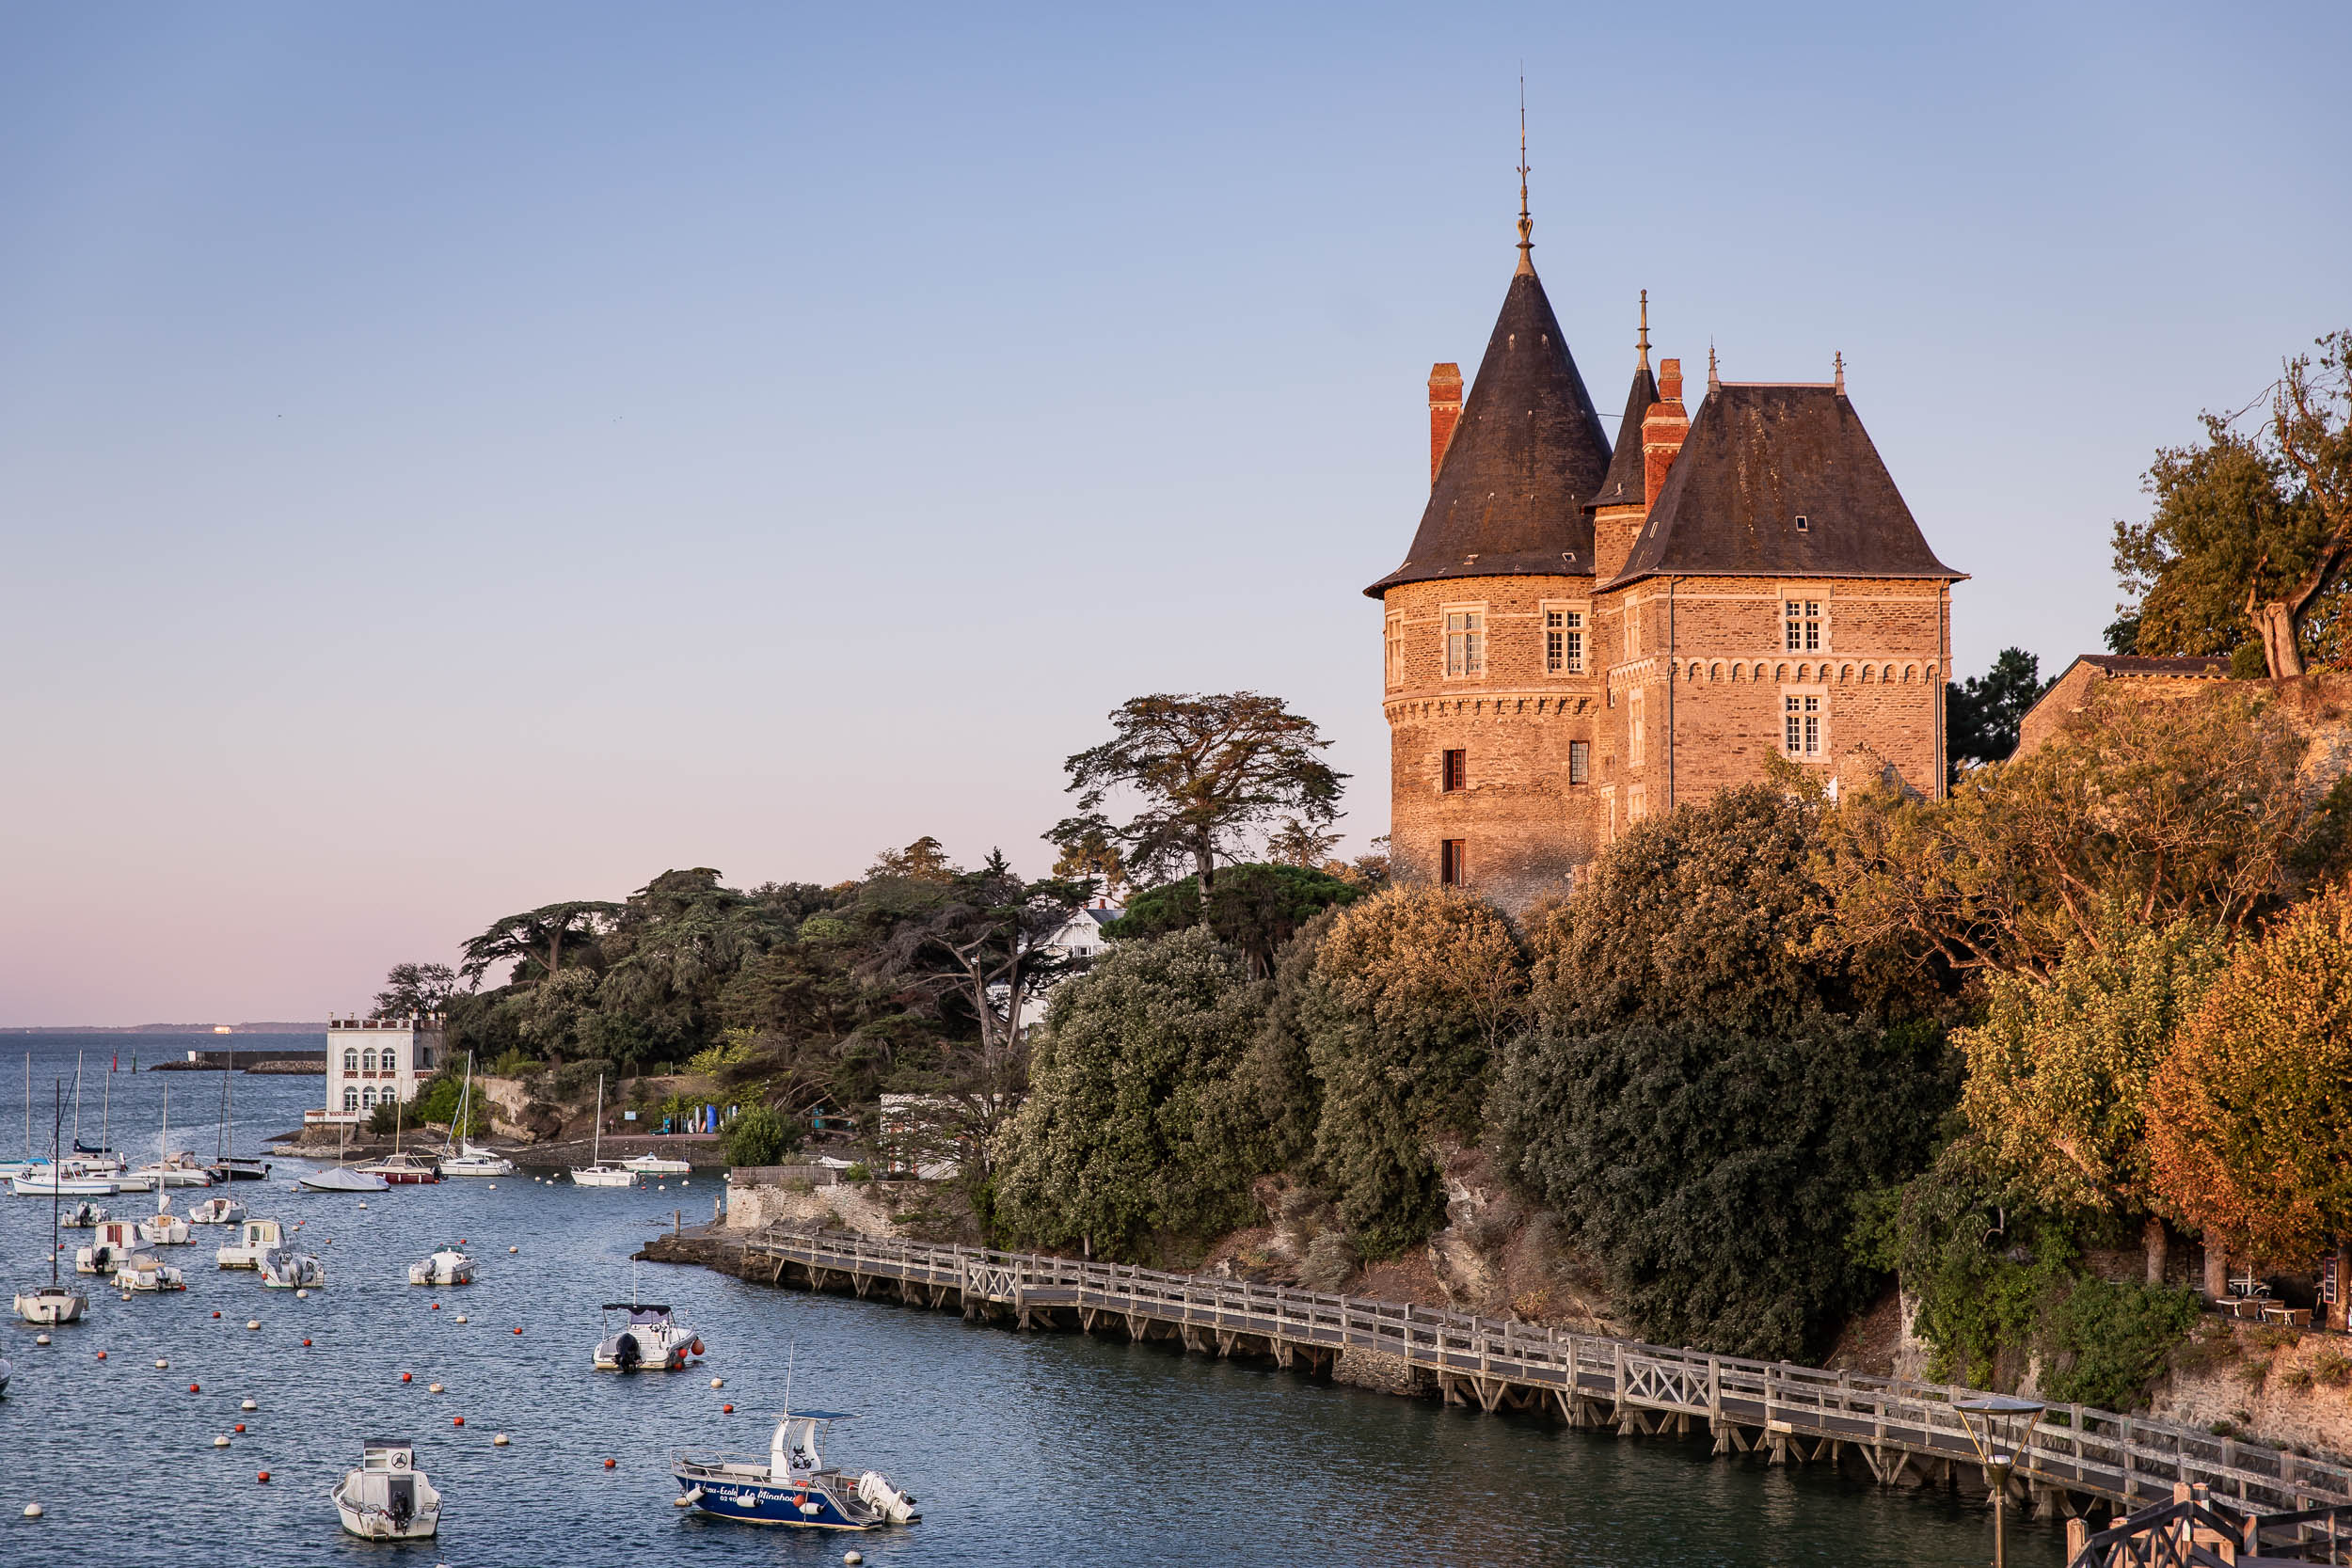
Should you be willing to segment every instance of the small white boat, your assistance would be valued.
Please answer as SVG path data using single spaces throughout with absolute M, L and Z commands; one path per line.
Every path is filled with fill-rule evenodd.
M 326 1193 L 379 1192 L 389 1191 L 389 1183 L 381 1177 L 342 1165 L 338 1165 L 307 1174 L 298 1179 L 298 1184 L 308 1190 Z
M 474 1262 L 467 1254 L 453 1247 L 443 1247 L 423 1259 L 409 1266 L 408 1276 L 410 1284 L 420 1286 L 452 1286 L 471 1284 Z
M 259 1269 L 263 1258 L 284 1246 L 287 1241 L 281 1222 L 275 1219 L 247 1219 L 243 1222 L 239 1241 L 218 1247 L 215 1254 L 217 1266 L 223 1269 Z
M 18 1292 L 14 1300 L 16 1314 L 24 1323 L 45 1325 L 57 1325 L 80 1321 L 87 1308 L 88 1296 L 54 1280 L 51 1284 Z
M 17 1196 L 113 1196 L 119 1189 L 113 1179 L 45 1171 L 13 1178 L 10 1182 L 11 1192 Z
M 438 1164 L 430 1157 L 412 1151 L 397 1151 L 388 1157 L 356 1167 L 360 1173 L 376 1177 L 383 1182 L 397 1185 L 419 1184 L 437 1184 L 441 1179 Z
M 647 1152 L 620 1162 L 621 1168 L 642 1175 L 690 1175 L 693 1168 L 687 1161 Z
M 78 1274 L 103 1275 L 111 1275 L 127 1262 L 140 1245 L 137 1223 L 130 1221 L 104 1221 L 94 1227 L 95 1233 L 91 1243 L 77 1249 L 75 1256 L 75 1269 Z
M 152 1292 L 183 1291 L 186 1287 L 182 1270 L 165 1264 L 151 1254 L 140 1253 L 133 1256 L 117 1268 L 114 1276 L 115 1288 L 124 1291 Z
M 453 1144 L 439 1158 L 440 1174 L 446 1178 L 492 1178 L 515 1174 L 517 1168 L 512 1161 L 494 1151 L 481 1148 L 465 1138 L 462 1130 L 470 1130 L 470 1078 L 473 1062 L 472 1053 L 469 1052 L 466 1076 L 458 1107 L 453 1122 Z
M 107 1220 L 109 1213 L 107 1210 L 87 1201 L 81 1201 L 64 1212 L 58 1223 L 65 1227 L 89 1228 Z
M 112 1179 L 119 1191 L 151 1191 L 163 1188 L 206 1187 L 214 1184 L 210 1169 L 195 1161 L 194 1156 L 183 1151 L 176 1154 L 169 1160 L 117 1173 Z
M 0 1359 L 0 1393 L 4 1393 L 9 1380 L 12 1375 L 12 1365 L 4 1359 Z
M 214 1196 L 194 1206 L 187 1213 L 186 1220 L 191 1225 L 220 1226 L 238 1225 L 245 1221 L 247 1212 L 243 1204 L 227 1197 Z
M 315 1256 L 283 1248 L 265 1253 L 258 1265 L 264 1287 L 278 1289 L 306 1289 L 321 1287 L 326 1283 L 323 1266 Z
M 703 1354 L 703 1341 L 689 1328 L 677 1321 L 667 1305 L 607 1303 L 602 1309 L 605 1313 L 621 1312 L 628 1315 L 619 1331 L 604 1338 L 595 1348 L 595 1369 L 623 1371 L 676 1370 L 687 1366 L 690 1357 Z
M 368 1539 L 412 1540 L 435 1536 L 441 1497 L 414 1464 L 413 1445 L 401 1441 L 371 1439 L 364 1441 L 362 1465 L 348 1472 L 330 1494 L 346 1532 Z
M 189 1227 L 184 1219 L 169 1212 L 169 1195 L 159 1193 L 157 1212 L 154 1215 L 139 1222 L 138 1229 L 142 1241 L 151 1245 L 174 1245 L 186 1244 L 189 1239 Z
M 584 1168 L 573 1167 L 569 1173 L 572 1183 L 591 1187 L 627 1187 L 634 1185 L 638 1179 L 636 1172 L 617 1166 L 605 1164 L 600 1158 L 601 1110 L 603 1100 L 603 1075 L 599 1074 L 596 1108 L 592 1135 L 592 1165 Z

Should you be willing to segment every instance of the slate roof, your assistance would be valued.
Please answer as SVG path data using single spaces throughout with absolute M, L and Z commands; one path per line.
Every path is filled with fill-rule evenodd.
M 1962 579 L 1929 546 L 1846 395 L 1828 385 L 1724 383 L 1707 393 L 1645 526 L 1613 585 L 1657 574 Z
M 1435 578 L 1521 574 L 1585 575 L 1592 570 L 1593 526 L 1584 502 L 1601 486 L 1611 463 L 1611 447 L 1539 280 L 1532 270 L 1515 275 L 1438 474 L 1407 559 L 1364 593 L 1376 600 L 1391 587 Z
M 1635 372 L 1620 424 L 1614 452 L 1600 487 L 1586 503 L 1587 510 L 1614 505 L 1642 505 L 1645 499 L 1645 457 L 1643 448 L 1643 418 L 1650 406 L 1659 401 L 1658 386 L 1647 363 L 1642 363 Z

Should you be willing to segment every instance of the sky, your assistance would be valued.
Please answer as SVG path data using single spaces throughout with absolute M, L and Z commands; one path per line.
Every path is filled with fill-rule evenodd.
M 1266 690 L 1320 722 L 1348 787 L 1350 850 L 1387 830 L 1378 608 L 1359 591 L 1401 560 L 1426 496 L 1425 379 L 1432 360 L 1476 362 L 1514 263 L 1518 76 L 1525 71 L 1536 261 L 1588 384 L 1613 420 L 1630 374 L 1637 291 L 1649 289 L 1656 350 L 1740 379 L 1824 380 L 1842 351 L 1852 399 L 1933 546 L 1958 569 L 1954 656 L 1963 673 L 2018 644 L 2054 673 L 2114 616 L 2110 524 L 2143 515 L 2150 456 L 2262 393 L 2285 356 L 2352 320 L 2346 11 L 2339 6 L 1251 6 L 1114 7 L 8 5 L 0 24 L 0 1025 L 302 1019 L 363 1006 L 392 962 L 443 959 L 501 914 L 565 897 L 621 897 L 670 866 L 714 865 L 733 882 L 844 879 L 919 834 L 1042 873 L 1069 754 L 1104 737 L 1109 709 L 1142 691 Z

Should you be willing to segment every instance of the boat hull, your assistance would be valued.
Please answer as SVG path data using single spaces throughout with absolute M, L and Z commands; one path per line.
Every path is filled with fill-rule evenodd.
M 87 1305 L 87 1297 L 78 1292 L 51 1292 L 44 1291 L 19 1294 L 15 1299 L 15 1308 L 20 1319 L 29 1324 L 56 1325 L 79 1322 L 83 1317 Z
M 700 1513 L 742 1523 L 792 1528 L 861 1531 L 881 1528 L 881 1519 L 857 1520 L 845 1513 L 839 1500 L 822 1486 L 792 1487 L 745 1480 L 714 1481 L 682 1466 L 674 1472 L 683 1496 L 692 1498 L 692 1506 Z
M 585 1169 L 574 1168 L 569 1173 L 574 1184 L 589 1187 L 627 1188 L 636 1184 L 637 1174 L 626 1170 L 591 1168 Z

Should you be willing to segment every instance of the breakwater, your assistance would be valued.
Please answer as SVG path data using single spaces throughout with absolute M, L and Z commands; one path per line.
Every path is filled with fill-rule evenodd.
M 1114 1264 L 773 1227 L 738 1242 L 714 1231 L 659 1240 L 644 1251 L 649 1259 L 706 1262 L 768 1284 L 886 1299 L 1014 1326 L 1173 1340 L 1202 1354 L 1268 1357 L 1280 1366 L 1480 1409 L 1548 1412 L 1574 1426 L 1637 1435 L 1709 1435 L 1718 1453 L 1756 1454 L 1775 1465 L 1824 1464 L 1880 1484 L 1984 1492 L 1990 1482 L 1956 1402 L 1976 1391 L 1661 1347 L 1434 1308 Z M 2200 1486 L 2249 1511 L 2300 1511 L 2352 1503 L 2352 1467 L 2189 1429 L 2076 1405 L 2054 1405 L 2027 1433 L 2010 1485 L 2021 1506 L 2071 1518 L 2169 1498 L 2180 1484 Z

